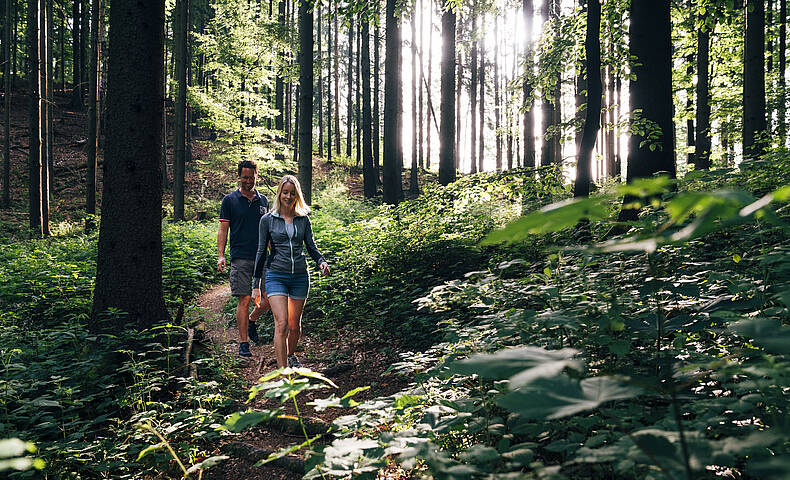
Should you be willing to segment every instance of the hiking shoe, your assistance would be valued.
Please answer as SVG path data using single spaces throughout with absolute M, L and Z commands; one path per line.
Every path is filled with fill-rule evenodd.
M 292 354 L 287 357 L 287 361 L 288 367 L 293 368 L 299 368 L 302 366 L 295 354 Z
M 249 344 L 248 342 L 241 342 L 239 346 L 239 356 L 246 357 L 251 357 L 252 355 L 250 351 Z
M 249 322 L 248 327 L 248 339 L 258 344 L 259 340 L 259 336 L 257 330 L 257 323 L 255 322 Z

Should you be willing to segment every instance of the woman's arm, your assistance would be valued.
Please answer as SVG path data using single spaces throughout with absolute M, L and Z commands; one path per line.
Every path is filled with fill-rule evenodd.
M 253 274 L 253 288 L 261 288 L 261 281 L 265 268 L 265 264 L 267 257 L 267 246 L 269 242 L 269 214 L 262 216 L 259 222 L 259 239 L 257 252 L 255 262 L 255 266 Z

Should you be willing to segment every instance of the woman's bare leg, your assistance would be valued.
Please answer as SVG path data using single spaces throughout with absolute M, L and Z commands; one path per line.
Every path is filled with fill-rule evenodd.
M 301 335 L 301 319 L 304 307 L 305 299 L 299 300 L 288 298 L 288 329 L 287 350 L 289 355 L 295 353 L 296 347 Z
M 287 366 L 287 341 L 289 333 L 289 322 L 288 297 L 281 295 L 276 295 L 269 298 L 269 302 L 274 318 L 274 349 L 278 367 L 282 368 Z

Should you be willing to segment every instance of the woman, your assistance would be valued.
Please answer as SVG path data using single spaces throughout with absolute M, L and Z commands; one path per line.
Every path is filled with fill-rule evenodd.
M 329 275 L 329 267 L 316 247 L 308 214 L 310 210 L 304 201 L 299 182 L 293 175 L 286 175 L 279 182 L 271 212 L 262 217 L 259 223 L 258 247 L 254 269 L 252 298 L 257 303 L 261 295 L 261 278 L 265 272 L 265 289 L 275 321 L 274 346 L 278 367 L 301 367 L 300 363 L 295 355 L 296 346 L 301 334 L 301 319 L 305 301 L 309 290 L 309 277 L 306 259 L 303 252 L 303 245 L 319 267 L 323 275 Z M 267 255 L 266 247 L 268 243 L 271 250 Z

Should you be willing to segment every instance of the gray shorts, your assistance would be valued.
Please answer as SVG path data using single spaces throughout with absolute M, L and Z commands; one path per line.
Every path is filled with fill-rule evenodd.
M 252 277 L 254 270 L 254 260 L 248 259 L 231 259 L 230 276 L 230 280 L 231 296 L 250 296 L 252 292 Z

